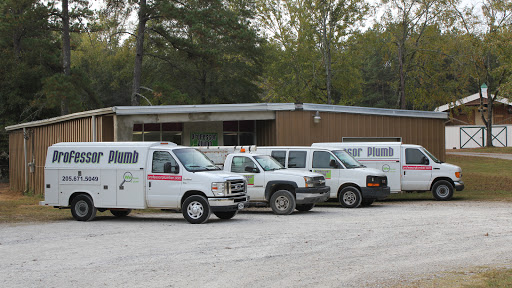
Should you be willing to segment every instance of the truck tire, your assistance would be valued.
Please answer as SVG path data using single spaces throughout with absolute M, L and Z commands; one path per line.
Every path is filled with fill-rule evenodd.
M 129 209 L 125 209 L 127 210 L 110 210 L 111 214 L 117 217 L 123 217 L 128 216 L 131 212 L 133 210 Z
M 85 194 L 80 194 L 73 199 L 71 205 L 71 212 L 73 217 L 78 221 L 90 221 L 94 219 L 96 215 L 97 210 L 94 206 L 93 200 L 89 195 Z
M 433 195 L 436 200 L 445 201 L 450 200 L 453 196 L 454 190 L 453 186 L 449 181 L 443 180 L 438 180 L 432 187 L 432 191 Z
M 224 211 L 214 212 L 215 215 L 220 219 L 230 219 L 234 217 L 237 213 L 238 211 L 236 210 L 234 211 Z
M 349 186 L 344 188 L 340 191 L 338 199 L 341 205 L 345 208 L 354 208 L 359 207 L 362 201 L 362 197 L 361 193 L 358 188 L 351 186 Z
M 198 195 L 192 195 L 185 199 L 182 208 L 182 213 L 184 217 L 189 223 L 194 224 L 201 224 L 205 222 L 209 219 L 211 211 L 207 200 L 205 197 Z
M 274 213 L 280 215 L 287 215 L 291 214 L 296 207 L 296 203 L 294 195 L 290 192 L 286 190 L 277 190 L 271 197 L 270 201 L 270 205 Z
M 314 208 L 315 204 L 313 203 L 309 204 L 306 204 L 296 205 L 296 210 L 303 212 L 305 212 L 309 211 Z

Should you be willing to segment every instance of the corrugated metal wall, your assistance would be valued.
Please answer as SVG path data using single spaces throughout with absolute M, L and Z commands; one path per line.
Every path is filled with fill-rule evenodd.
M 26 129 L 27 138 L 27 161 L 30 162 L 34 161 L 35 167 L 34 172 L 28 174 L 29 184 L 28 192 L 36 194 L 44 194 L 44 168 L 46 157 L 48 147 L 59 142 L 88 142 L 92 141 L 92 121 L 91 117 L 86 117 L 48 125 Z M 25 191 L 25 165 L 24 152 L 23 129 L 10 131 L 9 142 L 9 152 L 10 188 L 15 191 Z M 108 131 L 113 128 L 106 129 L 102 129 L 103 124 L 102 120 L 103 116 L 96 116 L 96 140 L 99 142 L 103 141 L 103 130 Z M 106 135 L 109 140 L 111 135 Z
M 315 142 L 341 142 L 343 137 L 401 137 L 403 142 L 407 144 L 418 144 L 423 146 L 441 160 L 445 161 L 445 140 L 444 119 L 417 118 L 411 117 L 400 117 L 342 113 L 320 112 L 320 123 L 313 123 L 314 112 L 308 111 L 276 111 L 276 142 L 271 145 L 284 146 L 308 146 Z

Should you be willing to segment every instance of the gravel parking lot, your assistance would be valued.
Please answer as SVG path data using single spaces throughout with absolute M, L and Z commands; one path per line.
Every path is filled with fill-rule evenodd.
M 123 287 L 306 287 L 390 287 L 406 281 L 441 276 L 444 272 L 462 270 L 479 266 L 512 267 L 512 203 L 489 202 L 429 201 L 379 202 L 368 208 L 344 209 L 337 207 L 315 207 L 312 211 L 277 217 L 268 209 L 253 209 L 240 213 L 231 220 L 219 220 L 213 214 L 208 224 L 198 225 L 188 224 L 179 213 L 138 214 L 122 219 L 102 215 L 92 222 L 62 221 L 42 224 L 0 225 L 0 287 L 93 287 L 108 286 Z

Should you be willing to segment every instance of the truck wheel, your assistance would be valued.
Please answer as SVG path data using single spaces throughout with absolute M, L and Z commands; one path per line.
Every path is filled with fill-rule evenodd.
M 234 211 L 228 211 L 214 212 L 215 215 L 220 219 L 230 219 L 234 217 L 237 213 L 238 211 L 236 210 Z
M 296 205 L 296 210 L 303 212 L 306 212 L 311 210 L 316 205 L 313 203 L 311 204 L 306 204 Z
M 93 220 L 96 215 L 97 210 L 94 206 L 92 198 L 86 194 L 80 194 L 74 198 L 71 204 L 71 212 L 73 217 L 78 221 L 88 221 Z
M 338 199 L 341 205 L 345 208 L 355 208 L 357 207 L 361 204 L 362 200 L 362 196 L 360 191 L 356 188 L 352 186 L 348 186 L 348 187 L 343 188 L 339 194 L 339 195 Z
M 124 217 L 130 214 L 132 210 L 131 209 L 128 209 L 124 210 L 110 210 L 111 214 L 117 217 Z
M 363 199 L 360 205 L 362 207 L 366 207 L 370 206 L 374 203 L 375 199 Z
M 189 223 L 194 224 L 201 224 L 205 222 L 209 219 L 211 211 L 210 212 L 210 207 L 206 198 L 202 196 L 196 195 L 192 195 L 185 200 L 183 204 L 182 211 L 183 216 Z
M 444 201 L 449 200 L 452 198 L 453 194 L 453 185 L 448 181 L 444 180 L 440 180 L 435 183 L 432 188 L 432 192 L 435 199 L 438 200 Z
M 296 207 L 296 203 L 294 195 L 290 192 L 286 190 L 279 190 L 273 194 L 270 200 L 270 205 L 274 213 L 280 215 L 287 215 L 291 214 Z

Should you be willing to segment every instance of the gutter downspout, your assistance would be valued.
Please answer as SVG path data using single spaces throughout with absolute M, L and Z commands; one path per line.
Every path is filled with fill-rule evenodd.
M 25 179 L 25 193 L 27 193 L 29 188 L 28 170 L 28 166 L 27 147 L 27 137 L 28 139 L 26 128 L 23 128 L 23 135 L 24 143 L 23 141 L 24 149 L 24 153 Z
M 93 114 L 91 119 L 92 131 L 92 142 L 97 142 L 96 131 L 96 116 L 94 115 Z

